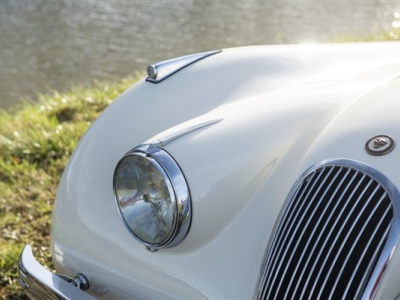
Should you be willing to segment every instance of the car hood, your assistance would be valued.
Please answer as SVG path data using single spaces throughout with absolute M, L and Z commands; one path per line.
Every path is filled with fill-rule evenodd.
M 268 243 L 281 209 L 293 185 L 305 170 L 316 163 L 328 158 L 346 158 L 361 161 L 372 166 L 386 175 L 395 185 L 399 186 L 395 165 L 397 151 L 381 157 L 371 156 L 363 149 L 367 140 L 381 133 L 400 139 L 399 120 L 395 113 L 399 96 L 397 74 L 400 70 L 400 43 L 371 43 L 370 44 L 265 46 L 228 49 L 189 66 L 159 84 L 141 81 L 124 93 L 103 112 L 78 145 L 65 171 L 60 185 L 54 212 L 52 232 L 54 257 L 57 268 L 67 273 L 83 272 L 95 287 L 92 292 L 107 290 L 110 295 L 124 297 L 134 290 L 138 298 L 161 297 L 253 298 Z M 209 121 L 217 121 L 182 136 L 164 147 L 178 163 L 186 177 L 192 198 L 193 216 L 190 231 L 182 243 L 170 249 L 150 253 L 129 234 L 120 218 L 113 194 L 112 181 L 114 169 L 120 158 L 128 151 L 138 145 L 161 139 L 166 136 Z M 399 291 L 388 288 L 382 296 L 396 296 Z

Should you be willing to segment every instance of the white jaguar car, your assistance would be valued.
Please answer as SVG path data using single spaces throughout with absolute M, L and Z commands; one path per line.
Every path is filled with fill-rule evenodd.
M 264 46 L 256 46 L 195 54 L 150 65 L 147 76 L 124 93 L 105 110 L 84 136 L 73 154 L 61 180 L 54 208 L 52 227 L 52 253 L 57 274 L 51 273 L 36 261 L 28 244 L 22 252 L 19 266 L 22 286 L 33 299 L 166 299 L 172 298 L 195 299 L 400 299 L 400 251 L 397 247 L 400 233 L 400 148 L 396 144 L 400 137 L 400 42 L 376 43 Z

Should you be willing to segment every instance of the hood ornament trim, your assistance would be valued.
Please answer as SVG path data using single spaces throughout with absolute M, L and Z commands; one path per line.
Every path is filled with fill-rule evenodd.
M 375 156 L 380 156 L 385 155 L 389 153 L 393 150 L 395 146 L 395 142 L 393 138 L 387 135 L 378 135 L 368 140 L 366 144 L 365 145 L 365 149 L 368 154 Z
M 212 55 L 222 52 L 222 50 L 217 50 L 195 54 L 180 57 L 160 62 L 148 66 L 147 71 L 147 75 L 146 81 L 153 83 L 158 83 L 186 67 L 200 60 Z
M 217 118 L 194 125 L 178 131 L 153 141 L 149 144 L 144 144 L 143 146 L 147 148 L 143 151 L 147 154 L 149 154 L 157 152 L 168 144 L 181 137 L 192 132 L 219 122 L 223 120 L 223 118 Z

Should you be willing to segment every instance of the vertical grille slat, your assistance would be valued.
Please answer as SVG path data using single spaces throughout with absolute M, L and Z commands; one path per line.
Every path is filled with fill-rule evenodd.
M 328 243 L 329 242 L 333 232 L 339 222 L 344 215 L 345 219 L 342 224 L 338 231 L 338 233 L 342 231 L 349 218 L 351 213 L 354 209 L 354 207 L 350 208 L 350 212 L 345 216 L 344 213 L 348 206 L 349 207 L 350 202 L 346 202 L 339 214 L 339 215 L 334 225 L 329 232 L 327 238 L 324 243 L 317 257 L 318 259 L 322 258 L 322 253 L 326 254 L 324 259 L 320 267 L 313 284 L 311 288 L 310 294 L 313 295 L 315 289 L 320 279 L 325 267 L 329 257 L 340 236 L 339 234 L 333 237 L 334 239 L 331 244 L 327 252 L 324 253 L 325 247 L 330 245 Z M 364 174 L 356 188 L 351 194 L 350 199 L 354 197 L 358 200 L 360 200 L 361 196 L 372 182 L 371 179 L 368 184 L 364 188 L 361 193 L 357 193 L 358 188 L 362 187 L 362 184 L 367 177 Z M 306 286 L 303 287 L 302 293 L 300 297 L 301 298 L 303 297 L 309 282 L 310 278 L 313 273 L 310 273 L 307 278 Z M 315 265 L 317 261 L 313 264 Z M 313 268 L 313 270 L 317 270 Z
M 390 230 L 390 226 L 389 224 L 376 247 L 374 252 L 369 262 L 367 269 L 368 270 L 372 269 L 373 265 L 375 262 L 379 253 L 381 252 L 385 242 L 386 242 L 386 237 Z M 361 282 L 365 282 L 367 278 L 368 274 L 368 272 L 365 272 Z M 358 296 L 361 292 L 361 289 L 364 287 L 360 285 L 358 288 L 358 289 L 355 294 L 356 295 Z
M 285 231 L 287 224 L 286 220 L 290 220 L 293 213 L 298 212 L 297 207 L 300 203 L 305 203 L 303 202 L 297 201 L 294 206 L 288 206 L 283 217 L 279 227 L 278 228 L 276 235 L 278 237 Z M 264 275 L 267 270 L 270 266 L 269 263 L 270 263 L 274 262 L 275 251 L 270 251 L 268 254 L 267 262 L 268 262 L 264 269 L 263 274 Z M 294 196 L 295 198 L 297 195 L 297 193 L 301 191 L 300 198 L 302 198 L 306 192 L 308 187 L 311 181 L 307 181 L 305 185 L 301 187 Z M 275 250 L 278 248 L 276 244 L 280 239 L 278 238 L 273 241 L 275 243 L 270 248 Z M 310 177 L 314 175 L 316 174 L 314 173 L 309 176 Z M 317 182 L 313 182 L 313 187 L 316 183 Z
M 294 206 L 288 206 L 287 211 L 286 211 L 278 228 L 276 235 L 278 237 L 284 232 L 287 227 L 287 220 L 290 220 L 292 216 L 297 210 L 298 213 L 297 206 L 305 202 L 299 201 L 297 202 L 296 202 Z M 309 190 L 307 188 L 310 183 L 311 182 L 307 182 L 304 187 L 300 190 L 297 192 L 301 191 L 303 193 L 301 193 L 299 198 L 303 198 L 304 194 Z M 273 258 L 275 255 L 275 251 L 271 251 L 268 258 L 268 262 L 272 263 L 273 262 Z M 278 238 L 274 240 L 274 244 L 272 246 L 273 250 L 278 248 L 276 244 L 280 239 Z M 317 183 L 315 182 L 314 182 L 312 186 L 313 186 Z M 267 268 L 270 266 L 268 265 L 265 267 Z M 297 195 L 298 194 L 294 195 L 296 197 Z M 271 255 L 271 259 L 269 259 L 270 257 Z M 311 175 L 315 175 L 315 172 L 314 174 Z
M 355 226 L 357 225 L 357 222 L 363 213 L 366 207 L 377 191 L 379 187 L 376 187 L 372 193 L 360 209 L 356 211 L 356 208 L 361 200 L 364 193 L 372 184 L 373 180 L 371 179 L 368 184 L 368 185 L 364 190 L 362 195 L 360 195 L 350 213 L 342 226 L 340 231 L 343 231 L 344 228 L 350 226 L 345 236 L 341 242 L 337 244 L 335 239 L 334 244 L 339 246 L 339 249 L 334 257 L 327 273 L 328 274 L 324 274 L 325 278 L 323 282 L 318 295 L 317 294 L 317 298 L 320 298 L 328 279 L 330 279 L 334 267 L 340 266 L 345 261 L 339 259 L 340 255 L 344 253 L 343 249 L 347 243 L 350 236 L 353 234 Z M 353 212 L 359 212 L 354 216 L 353 220 Z M 330 249 L 334 249 L 333 244 Z M 335 275 L 340 277 L 340 274 Z M 332 252 L 330 250 L 329 256 Z M 340 235 L 336 236 L 340 238 Z
M 367 201 L 363 206 L 359 212 L 350 229 L 340 247 L 339 253 L 343 253 L 342 251 L 345 245 L 348 241 L 350 237 L 351 237 L 357 233 L 356 231 L 358 231 L 356 238 L 351 241 L 351 246 L 349 251 L 344 255 L 346 255 L 345 259 L 340 261 L 341 267 L 338 273 L 335 277 L 337 277 L 332 287 L 331 293 L 329 294 L 329 298 L 331 298 L 333 293 L 335 290 L 338 283 L 338 278 L 342 278 L 346 275 L 343 273 L 345 268 L 351 256 L 355 257 L 358 252 L 354 251 L 357 244 L 372 217 L 376 215 L 374 213 L 378 207 L 383 200 L 382 196 L 374 209 L 369 215 L 368 218 L 365 222 L 360 222 L 360 220 L 370 202 L 377 192 L 378 192 L 379 186 L 377 186 Z M 337 263 L 339 255 L 337 254 L 333 262 L 333 265 L 338 265 Z M 362 225 L 362 228 L 359 230 L 355 230 L 357 225 Z M 324 283 L 326 285 L 326 279 Z M 332 267 L 329 269 L 332 270 Z
M 348 283 L 344 292 L 344 297 L 345 299 L 347 295 L 355 276 L 359 269 L 360 265 L 362 262 L 368 249 L 372 246 L 372 242 L 376 236 L 377 233 L 382 223 L 387 216 L 390 211 L 390 206 L 387 206 L 385 212 L 382 216 L 370 237 L 366 246 L 360 256 L 355 267 Z M 387 227 L 385 231 L 384 237 L 386 235 L 390 227 Z M 383 199 L 386 194 L 381 198 Z M 376 248 L 379 249 L 379 247 Z
M 330 223 L 332 218 L 337 211 L 338 208 L 340 208 L 339 204 L 342 202 L 344 194 L 347 192 L 351 184 L 354 180 L 357 175 L 357 173 L 353 171 L 353 175 L 351 179 L 347 184 L 343 190 L 340 196 L 336 202 L 327 219 L 327 222 L 324 223 L 323 227 L 320 231 L 315 243 L 314 242 L 313 247 L 309 254 L 306 262 L 305 263 L 306 266 L 309 266 L 310 261 L 314 256 L 315 250 L 317 249 L 317 245 L 321 242 L 321 238 L 326 231 L 327 228 L 329 223 Z M 342 180 L 341 184 L 337 187 L 337 191 L 341 188 L 344 181 L 347 177 L 347 175 L 351 173 L 351 170 L 348 170 L 345 176 Z M 294 290 L 293 293 L 295 295 L 300 285 L 301 281 L 299 280 L 298 280 Z M 299 277 L 302 279 L 307 268 L 303 268 L 301 273 Z M 310 271 L 313 272 L 313 269 Z M 301 254 L 304 255 L 305 253 Z M 317 229 L 316 227 L 315 230 Z M 286 297 L 287 293 L 285 296 Z
M 328 223 L 329 225 L 334 215 L 339 214 L 338 209 L 339 211 L 340 205 L 338 204 L 342 203 L 344 195 L 346 194 L 349 188 L 356 177 L 357 173 L 353 171 L 349 170 L 348 169 L 348 173 L 353 173 L 352 177 L 343 190 L 339 198 L 331 212 L 330 216 L 329 214 L 328 222 L 325 223 L 323 228 L 320 232 L 317 238 L 318 241 L 321 241 L 322 236 L 323 236 L 328 228 Z M 313 258 L 316 262 L 319 258 L 320 251 L 316 254 L 314 254 L 317 249 L 317 245 L 320 245 L 316 243 L 315 243 L 312 250 L 311 254 L 308 258 L 305 264 L 307 266 L 309 266 L 310 260 L 311 262 Z M 301 280 L 297 280 L 297 284 L 295 289 L 293 293 L 295 296 L 301 282 Z M 302 272 L 300 275 L 300 279 L 304 279 L 305 270 L 306 272 L 307 268 L 303 268 Z M 315 272 L 315 264 L 313 264 L 311 268 L 309 273 L 311 273 Z
M 371 287 L 370 280 L 378 264 L 382 264 L 381 256 L 389 236 L 394 213 L 392 192 L 388 193 L 387 183 L 392 185 L 386 178 L 384 184 L 375 175 L 380 173 L 360 163 L 354 163 L 349 160 L 332 160 L 336 163 L 322 163 L 308 171 L 295 186 L 273 237 L 262 268 L 257 299 L 360 299 L 365 291 Z
M 280 249 L 282 245 L 286 243 L 287 238 L 290 237 L 290 234 L 292 230 L 292 227 L 298 222 L 298 218 L 302 215 L 299 213 L 303 210 L 303 206 L 308 202 L 303 200 L 304 201 L 298 201 L 299 204 L 300 202 L 300 208 L 296 212 L 295 217 L 291 220 L 290 221 L 289 217 L 287 222 L 285 222 L 289 227 L 284 236 L 280 243 L 276 245 L 276 250 Z M 276 251 L 278 258 L 272 257 L 271 262 L 275 262 L 272 267 L 272 272 L 270 272 L 270 276 L 268 278 L 266 285 L 268 285 L 271 279 L 271 276 L 275 273 L 274 279 L 276 277 L 276 273 L 274 272 L 276 265 L 277 264 L 281 265 L 282 261 L 281 257 L 284 254 L 280 255 L 279 256 L 279 251 Z M 319 180 L 322 176 L 325 170 L 324 168 L 320 173 L 316 180 L 308 192 L 305 197 L 305 199 L 308 199 L 308 197 L 311 193 Z M 308 206 L 312 204 L 311 203 L 310 201 L 305 209 L 306 211 Z M 321 185 L 317 188 L 317 192 L 321 189 Z M 286 231 L 284 230 L 283 229 L 282 234 Z M 287 228 L 287 226 L 284 227 Z
M 280 281 L 278 285 L 279 290 L 282 286 L 282 282 L 284 277 L 287 272 L 295 254 L 301 243 L 300 242 L 304 240 L 304 236 L 306 233 L 310 223 L 316 216 L 316 212 L 318 211 L 321 204 L 321 200 L 324 199 L 325 196 L 334 183 L 337 178 L 338 177 L 341 170 L 337 172 L 333 179 L 330 182 L 326 188 L 326 189 L 321 197 L 315 197 L 316 203 L 316 204 L 313 208 L 311 205 L 310 209 L 312 212 L 308 214 L 309 216 L 300 234 L 296 236 L 293 236 L 292 241 L 294 237 L 295 239 L 296 237 L 296 244 L 293 249 L 288 260 L 285 260 L 286 264 L 286 266 Z M 326 206 L 322 213 L 324 213 L 326 210 L 328 206 Z M 307 247 L 308 243 L 309 243 L 310 239 L 309 239 L 305 247 Z M 285 289 L 288 290 L 289 286 L 286 286 Z M 318 226 L 318 220 L 315 225 Z M 291 282 L 292 280 L 294 278 L 291 278 Z M 325 179 L 324 184 L 326 181 Z M 304 250 L 303 253 L 304 255 Z M 296 269 L 297 271 L 297 266 Z
M 277 231 L 276 236 L 279 237 L 281 233 L 285 230 L 287 223 L 286 224 L 286 219 L 290 219 L 293 213 L 297 212 L 297 206 L 299 205 L 300 201 L 296 202 L 294 201 L 289 204 L 289 205 L 287 209 L 287 213 L 284 214 L 282 220 L 282 224 L 285 224 L 285 228 L 282 229 L 283 226 L 280 226 Z M 274 243 L 272 247 L 273 247 L 274 251 L 271 251 L 268 255 L 267 261 L 271 263 L 274 259 L 269 259 L 274 256 L 277 248 L 276 244 L 279 239 L 278 238 L 273 241 Z M 300 197 L 301 198 L 302 198 L 307 189 L 307 188 L 310 183 L 310 181 L 309 181 L 297 192 L 301 192 Z M 269 264 L 264 267 L 264 270 L 263 275 L 264 275 L 270 265 Z M 311 174 L 315 176 L 315 173 Z
M 331 168 L 327 176 L 326 176 L 321 185 L 318 189 L 317 192 L 308 205 L 305 210 L 305 214 L 309 215 L 310 217 L 306 219 L 303 218 L 299 219 L 295 228 L 289 241 L 289 245 L 292 245 L 294 241 L 296 241 L 295 245 L 291 248 L 292 250 L 288 254 L 288 247 L 283 254 L 282 259 L 278 267 L 280 267 L 283 261 L 285 260 L 286 266 L 281 277 L 281 281 L 278 284 L 278 289 L 280 289 L 282 284 L 282 279 L 284 278 L 290 264 L 291 264 L 293 256 L 299 244 L 303 237 L 307 227 L 309 223 L 313 217 L 316 211 L 320 205 L 320 201 L 321 198 L 316 196 L 321 192 L 323 186 L 328 189 L 324 191 L 322 191 L 324 196 L 325 195 L 332 184 L 332 181 L 328 182 L 328 186 L 326 187 L 327 180 L 332 172 Z M 274 279 L 273 284 L 277 275 L 277 274 L 276 272 Z M 310 209 L 313 212 L 309 213 Z M 285 257 L 289 256 L 289 258 Z M 306 222 L 306 224 L 303 223 Z M 301 230 L 301 232 L 298 231 Z
M 292 285 L 293 284 L 300 266 L 301 266 L 306 253 L 310 246 L 313 244 L 314 246 L 310 252 L 309 259 L 315 248 L 315 243 L 319 240 L 320 234 L 313 243 L 311 243 L 312 239 L 309 239 L 304 247 L 304 250 L 301 255 L 295 266 L 294 272 L 291 275 L 289 284 L 286 287 L 286 291 L 284 297 L 285 299 L 291 289 Z M 318 219 L 313 229 L 312 228 L 311 236 L 314 236 L 315 233 L 318 228 L 319 230 L 320 224 L 323 218 L 328 211 L 329 205 L 327 205 L 323 210 Z M 334 197 L 340 189 L 340 188 L 350 172 L 348 169 L 346 173 L 340 180 L 340 181 L 336 187 L 329 200 L 330 204 L 331 203 Z M 335 180 L 338 178 L 339 172 L 335 175 Z

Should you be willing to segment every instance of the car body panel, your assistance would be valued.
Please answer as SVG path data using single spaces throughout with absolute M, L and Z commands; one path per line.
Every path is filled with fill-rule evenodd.
M 367 140 L 378 134 L 388 134 L 400 140 L 399 121 L 397 107 L 399 82 L 396 75 L 400 70 L 400 43 L 372 43 L 368 44 L 263 46 L 229 49 L 190 65 L 157 85 L 142 80 L 123 94 L 105 110 L 82 139 L 72 156 L 61 181 L 54 210 L 52 227 L 53 255 L 57 270 L 68 275 L 83 273 L 91 283 L 90 294 L 112 298 L 254 298 L 268 242 L 282 207 L 293 185 L 302 173 L 312 165 L 327 158 L 347 158 L 361 161 L 372 166 L 387 176 L 396 186 L 400 186 L 395 150 L 386 156 L 376 157 L 366 153 L 364 147 Z M 165 148 L 179 164 L 189 185 L 193 208 L 192 224 L 187 237 L 178 246 L 152 253 L 132 237 L 123 224 L 113 195 L 112 180 L 115 165 L 126 152 L 138 145 L 154 141 L 189 127 L 216 119 L 221 121 L 189 133 L 168 144 Z M 400 291 L 390 278 L 397 278 L 399 258 L 395 253 L 377 297 L 393 299 Z

